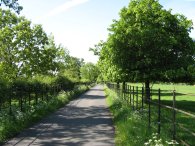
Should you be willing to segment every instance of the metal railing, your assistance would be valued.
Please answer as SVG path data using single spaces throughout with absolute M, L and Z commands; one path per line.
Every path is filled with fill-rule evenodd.
M 184 124 L 180 123 L 177 120 L 176 114 L 182 114 L 183 116 L 187 116 L 193 118 L 195 121 L 195 115 L 186 111 L 179 109 L 176 108 L 176 90 L 172 91 L 172 105 L 168 105 L 162 104 L 162 93 L 161 89 L 158 89 L 156 94 L 157 98 L 156 99 L 152 99 L 152 94 L 154 94 L 153 90 L 149 88 L 147 89 L 143 87 L 139 87 L 133 86 L 126 84 L 122 87 L 118 85 L 115 83 L 107 83 L 108 88 L 109 88 L 116 92 L 118 97 L 119 97 L 123 100 L 128 104 L 129 104 L 132 109 L 132 110 L 136 110 L 140 112 L 141 113 L 146 112 L 148 119 L 148 127 L 151 128 L 151 123 L 156 123 L 152 125 L 156 125 L 158 126 L 154 128 L 159 135 L 161 134 L 162 126 L 164 124 L 169 124 L 170 128 L 169 130 L 172 136 L 172 139 L 179 142 L 184 145 L 188 146 L 192 144 L 187 143 L 188 139 L 183 139 L 179 136 L 180 134 L 177 130 L 177 129 L 181 129 L 191 135 L 194 139 L 192 143 L 195 145 L 195 132 L 192 130 L 195 130 L 195 129 L 191 129 L 191 130 L 185 127 Z M 167 116 L 162 115 L 162 110 L 170 110 L 163 113 L 169 114 L 167 115 L 171 117 L 171 118 L 165 117 Z M 147 95 L 148 98 L 146 99 L 146 93 L 147 91 L 149 95 Z M 192 128 L 194 128 L 193 126 L 192 124 Z M 155 109 L 155 112 L 151 112 L 154 111 Z

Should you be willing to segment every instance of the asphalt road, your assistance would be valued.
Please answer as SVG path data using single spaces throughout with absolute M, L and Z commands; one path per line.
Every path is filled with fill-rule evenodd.
M 67 146 L 114 146 L 114 129 L 112 123 L 111 117 L 108 109 L 106 105 L 104 92 L 103 90 L 103 86 L 99 85 L 93 88 L 84 94 L 79 98 L 71 102 L 66 106 L 43 120 L 39 123 L 28 129 L 24 131 L 16 137 L 6 143 L 5 146 L 27 146 L 31 145 L 48 146 L 56 146 L 60 145 Z

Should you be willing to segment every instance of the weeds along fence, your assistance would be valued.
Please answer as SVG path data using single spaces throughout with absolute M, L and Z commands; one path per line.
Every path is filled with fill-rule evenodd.
M 147 115 L 148 125 L 149 130 L 160 135 L 161 135 L 161 133 L 165 134 L 173 140 L 178 142 L 182 145 L 187 146 L 191 146 L 195 145 L 195 115 L 182 110 L 176 108 L 177 104 L 176 99 L 176 91 L 172 91 L 172 99 L 167 105 L 161 97 L 163 96 L 163 91 L 160 90 L 162 89 L 155 90 L 148 88 L 150 89 L 146 89 L 143 87 L 139 87 L 127 85 L 127 84 L 123 87 L 118 85 L 114 83 L 107 83 L 108 88 L 116 92 L 118 97 L 119 97 L 129 105 L 132 110 L 136 110 L 137 111 L 141 113 L 139 114 L 145 114 Z M 146 91 L 147 93 L 149 98 L 146 99 Z M 152 97 L 155 96 L 155 98 Z
M 5 114 L 14 115 L 14 112 L 18 111 L 23 112 L 27 111 L 31 109 L 30 107 L 38 105 L 43 102 L 48 102 L 56 96 L 60 91 L 64 91 L 70 94 L 72 94 L 74 88 L 76 92 L 82 85 L 87 86 L 89 86 L 93 84 L 88 82 L 84 83 L 73 83 L 61 80 L 59 83 L 50 84 L 46 84 L 38 82 L 32 84 L 25 82 L 18 82 L 14 83 L 10 86 L 0 86 L 0 115 Z
M 12 86 L 6 89 L 2 90 L 1 89 L 0 106 L 0 112 L 9 113 L 10 115 L 15 113 L 14 112 L 18 110 L 22 112 L 25 112 L 25 110 L 28 110 L 30 106 L 39 104 L 41 102 L 48 101 L 53 97 L 60 91 L 63 89 L 62 86 L 58 85 L 54 86 L 49 86 L 45 84 L 44 85 L 34 86 L 24 86 L 22 87 L 18 86 L 16 87 Z

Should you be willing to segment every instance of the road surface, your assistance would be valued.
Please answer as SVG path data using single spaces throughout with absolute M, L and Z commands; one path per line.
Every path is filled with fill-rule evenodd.
M 114 129 L 112 125 L 112 120 L 108 109 L 106 105 L 104 92 L 103 90 L 103 86 L 97 85 L 77 99 L 71 102 L 67 105 L 43 120 L 39 123 L 28 129 L 24 131 L 16 137 L 7 142 L 4 146 L 27 146 L 31 145 L 48 146 L 61 146 L 59 145 L 68 146 L 114 146 Z

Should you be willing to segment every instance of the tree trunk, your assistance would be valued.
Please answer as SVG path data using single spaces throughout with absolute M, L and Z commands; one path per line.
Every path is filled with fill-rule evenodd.
M 150 98 L 150 82 L 151 81 L 147 80 L 145 82 L 145 102 L 147 102 Z

